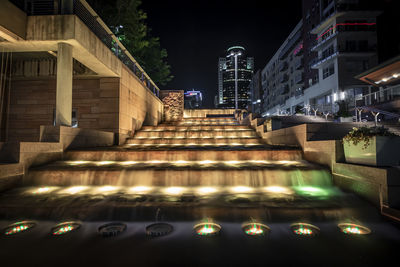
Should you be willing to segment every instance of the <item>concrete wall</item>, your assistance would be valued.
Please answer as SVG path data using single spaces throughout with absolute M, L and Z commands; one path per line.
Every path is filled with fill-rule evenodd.
M 102 131 L 87 129 L 66 127 L 64 126 L 40 126 L 40 142 L 59 142 L 63 145 L 63 150 L 74 148 L 96 147 L 107 146 L 112 146 L 115 142 L 115 137 L 114 133 Z
M 27 23 L 27 41 L 25 45 L 20 43 L 12 47 L 16 50 L 31 51 L 56 51 L 58 42 L 62 41 L 68 43 L 73 46 L 73 57 L 92 70 L 101 75 L 106 76 L 111 76 L 118 77 L 121 73 L 122 63 L 113 53 L 109 48 L 105 46 L 89 28 L 77 17 L 73 15 L 56 15 L 52 16 L 29 16 Z
M 10 2 L 6 0 L 0 0 L 0 36 L 10 41 L 13 39 L 25 39 L 26 35 L 26 31 L 27 17 L 25 13 Z
M 121 78 L 89 78 L 73 79 L 73 109 L 77 111 L 78 128 L 113 132 L 128 136 L 143 125 L 156 125 L 161 122 L 163 110 L 162 102 L 148 89 L 125 67 Z M 53 111 L 55 107 L 56 79 L 52 78 L 37 78 L 31 79 L 13 80 L 12 85 L 10 107 L 9 141 L 39 141 L 40 125 L 53 125 Z
M 53 114 L 55 106 L 56 82 L 55 78 L 51 79 L 41 78 L 43 79 L 25 80 L 14 80 L 12 83 L 9 120 L 10 119 L 8 141 L 39 141 L 40 125 L 53 125 Z M 78 124 L 79 128 L 93 129 L 114 132 L 118 132 L 119 128 L 118 121 L 119 107 L 118 103 L 119 99 L 119 78 L 101 78 L 99 79 L 74 79 L 73 86 L 73 109 L 77 110 Z
M 121 75 L 119 93 L 120 94 L 119 111 L 119 133 L 122 135 L 132 135 L 134 131 L 140 129 L 144 125 L 156 126 L 162 121 L 163 111 L 163 104 L 130 70 L 125 66 L 123 65 Z
M 249 123 L 264 140 L 267 144 L 275 145 L 294 146 L 301 147 L 303 152 L 303 158 L 308 161 L 329 167 L 332 172 L 333 183 L 345 191 L 349 191 L 354 193 L 369 201 L 384 212 L 382 213 L 400 221 L 400 213 L 397 215 L 388 215 L 384 213 L 391 211 L 391 208 L 400 209 L 400 171 L 398 167 L 380 168 L 346 163 L 344 153 L 343 145 L 339 137 L 344 135 L 353 124 L 337 125 L 336 127 L 331 124 L 305 124 L 266 132 L 264 125 L 257 125 L 257 120 L 253 119 Z M 328 140 L 335 138 L 340 140 Z M 250 113 L 248 118 L 252 118 Z

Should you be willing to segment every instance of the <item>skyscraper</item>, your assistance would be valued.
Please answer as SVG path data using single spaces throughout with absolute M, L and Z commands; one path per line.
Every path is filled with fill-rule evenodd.
M 238 46 L 233 46 L 228 49 L 226 57 L 220 57 L 218 67 L 218 84 L 217 107 L 220 108 L 236 108 L 236 96 L 237 98 L 237 108 L 242 109 L 246 108 L 249 103 L 249 85 L 252 78 L 254 67 L 254 58 L 245 56 L 245 48 Z M 237 94 L 236 91 L 236 86 L 237 88 Z

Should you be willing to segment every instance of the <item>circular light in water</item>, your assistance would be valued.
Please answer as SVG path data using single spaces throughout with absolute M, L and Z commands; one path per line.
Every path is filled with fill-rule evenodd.
M 249 223 L 244 223 L 242 226 L 242 228 L 246 235 L 254 236 L 258 236 L 267 234 L 270 230 L 271 229 L 267 226 L 263 224 L 254 222 L 247 222 Z
M 13 224 L 10 225 L 4 229 L 4 234 L 8 236 L 9 235 L 14 235 L 23 232 L 32 228 L 36 225 L 36 223 L 32 221 L 20 221 L 22 222 L 17 222 Z
M 339 229 L 345 234 L 352 235 L 364 235 L 372 233 L 370 232 L 372 231 L 368 228 L 364 226 L 351 223 L 340 223 L 342 224 L 338 224 Z
M 304 236 L 311 237 L 316 235 L 319 234 L 320 230 L 318 227 L 310 224 L 304 223 L 296 223 L 291 225 L 291 228 L 294 234 L 301 236 Z
M 147 236 L 156 237 L 164 236 L 170 234 L 173 230 L 173 226 L 167 223 L 155 223 L 146 227 L 146 234 Z
M 109 223 L 104 225 L 103 225 L 98 228 L 98 232 L 104 237 L 112 237 L 116 236 L 125 231 L 127 227 L 126 224 L 120 223 Z
M 221 230 L 221 226 L 218 224 L 210 222 L 202 222 L 204 223 L 200 223 L 194 226 L 194 229 L 197 235 L 204 236 L 213 236 L 219 234 L 220 230 Z
M 75 230 L 79 229 L 81 225 L 81 223 L 72 221 L 70 222 L 65 222 L 58 224 L 51 229 L 51 234 L 56 236 L 63 235 Z

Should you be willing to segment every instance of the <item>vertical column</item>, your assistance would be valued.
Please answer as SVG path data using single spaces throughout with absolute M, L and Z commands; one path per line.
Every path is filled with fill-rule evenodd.
M 72 46 L 66 43 L 58 43 L 57 62 L 57 76 L 56 99 L 56 116 L 55 120 L 57 126 L 71 126 L 72 122 L 72 95 L 73 65 L 72 50 Z

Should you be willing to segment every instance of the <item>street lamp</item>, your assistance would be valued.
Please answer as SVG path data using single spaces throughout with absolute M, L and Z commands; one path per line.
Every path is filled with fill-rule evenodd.
M 243 54 L 239 51 L 235 52 L 233 51 L 226 57 L 232 57 L 233 55 L 235 62 L 235 110 L 239 109 L 238 108 L 238 75 L 237 61 L 237 57 L 242 55 Z

